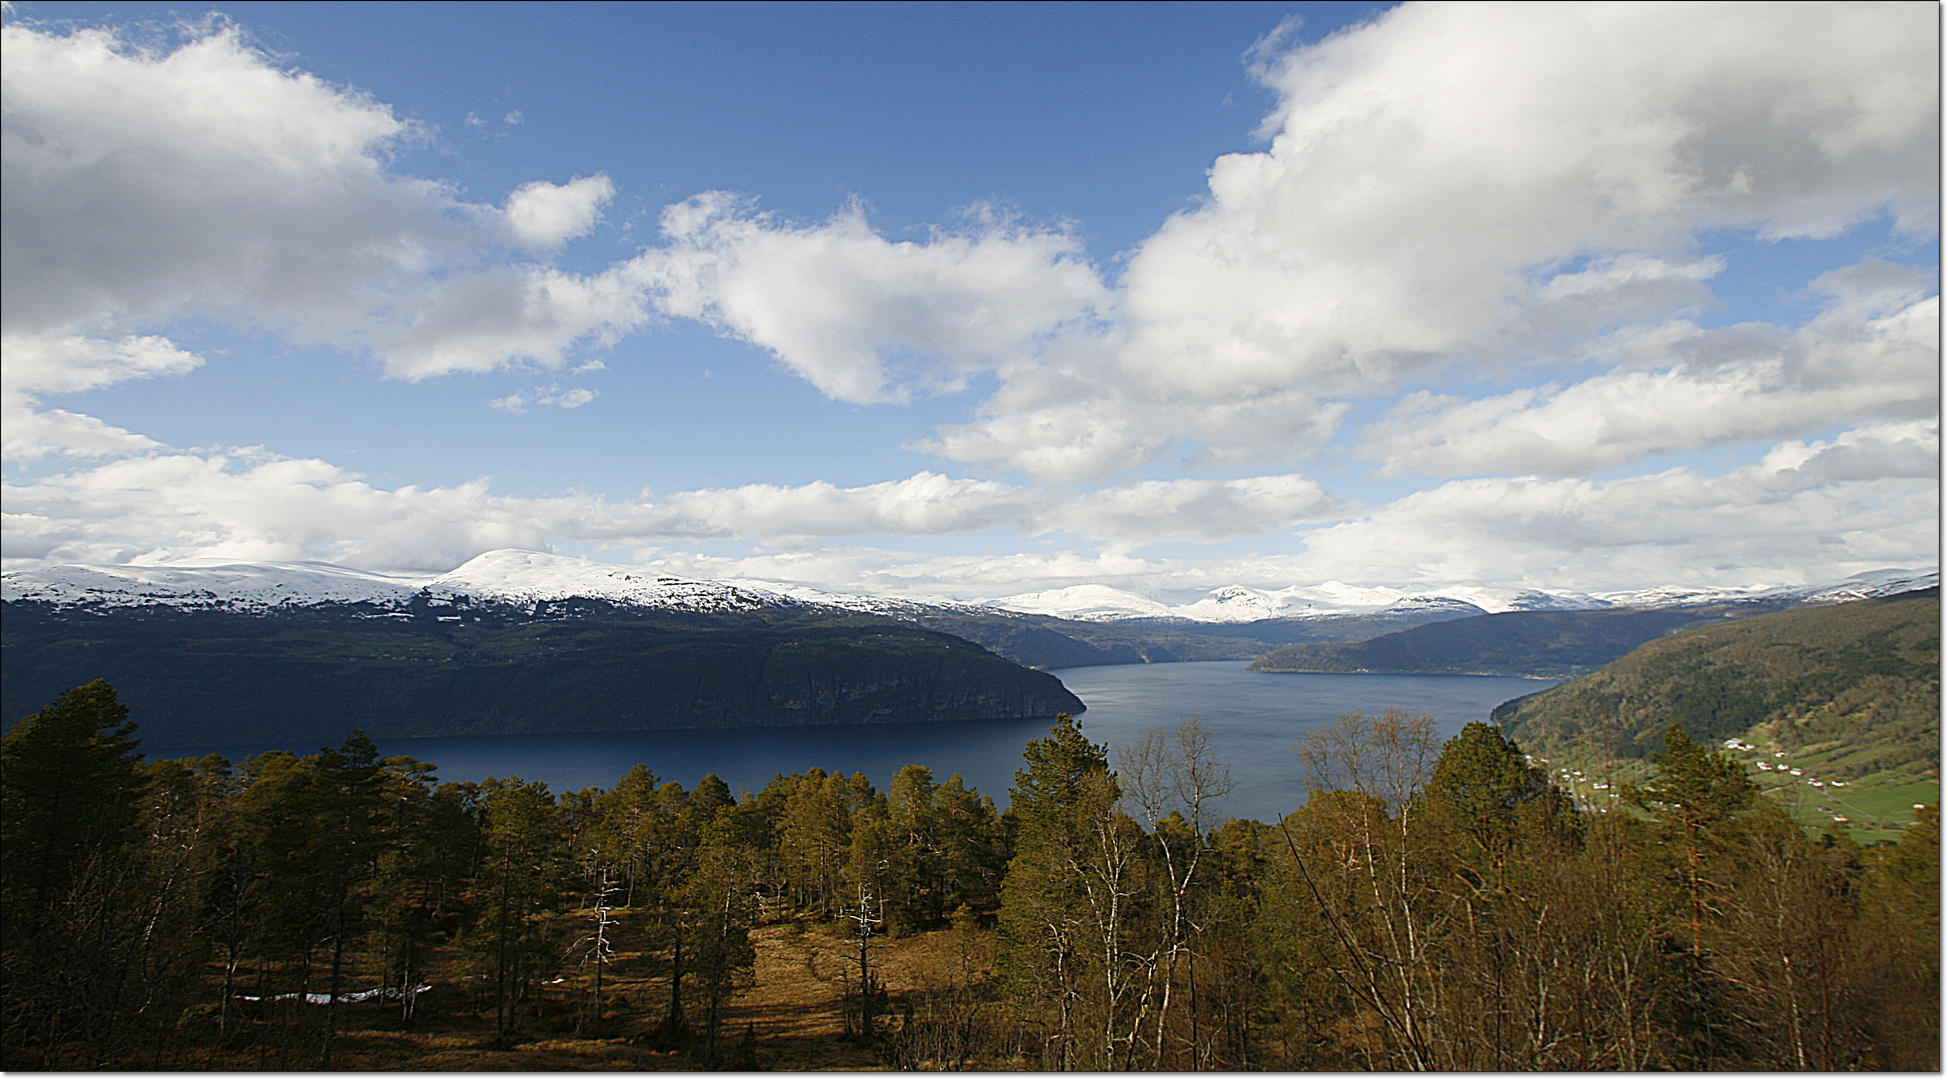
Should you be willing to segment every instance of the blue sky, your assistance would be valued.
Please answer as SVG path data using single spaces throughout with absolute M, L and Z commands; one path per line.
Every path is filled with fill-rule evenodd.
M 1381 5 L 21 5 L 6 7 L 6 565 L 310 558 L 384 570 L 440 570 L 497 546 L 537 547 L 697 576 L 751 576 L 851 590 L 980 599 L 1097 582 L 1149 593 L 1326 581 L 1583 590 L 1794 583 L 1938 561 L 1938 14 L 1932 6 L 1672 9 Z

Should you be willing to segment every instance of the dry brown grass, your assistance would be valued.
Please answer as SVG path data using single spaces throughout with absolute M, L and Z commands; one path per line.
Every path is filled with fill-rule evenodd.
M 242 1039 L 228 1052 L 187 1051 L 164 1067 L 184 1068 L 463 1071 L 696 1070 L 701 1048 L 663 1049 L 656 1037 L 668 988 L 662 979 L 615 975 L 631 967 L 627 953 L 605 980 L 603 1037 L 577 1036 L 574 1024 L 588 987 L 578 976 L 545 988 L 539 1020 L 526 1012 L 506 1044 L 495 1040 L 493 1005 L 466 984 L 444 983 L 423 999 L 420 1020 L 409 1030 L 399 1022 L 396 1005 L 340 1005 L 340 1032 L 326 1061 L 316 1039 L 277 1037 L 275 1023 L 260 1028 L 276 1045 Z M 726 1066 L 737 1069 L 870 1071 L 887 1068 L 879 1047 L 845 1037 L 843 1006 L 846 982 L 856 975 L 856 946 L 836 924 L 788 921 L 753 928 L 755 963 L 751 983 L 735 993 L 723 1015 L 720 1054 Z M 895 1018 L 909 995 L 966 983 L 988 967 L 988 935 L 978 931 L 941 930 L 892 940 L 876 939 L 872 956 Z M 306 1017 L 323 1019 L 313 1006 Z

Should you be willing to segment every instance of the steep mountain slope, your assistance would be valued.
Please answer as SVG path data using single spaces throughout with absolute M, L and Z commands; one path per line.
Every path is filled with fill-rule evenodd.
M 1366 652 L 1337 649 L 1268 661 L 1271 670 L 1485 671 L 1560 675 L 1613 658 L 1648 634 L 1609 649 L 1578 649 L 1543 632 L 1539 644 L 1520 635 L 1521 622 L 1477 624 L 1483 613 L 1621 611 L 1655 605 L 1719 603 L 1745 613 L 1819 599 L 1849 599 L 1934 580 L 1934 574 L 1885 569 L 1830 585 L 1761 590 L 1660 589 L 1598 596 L 1563 591 L 1461 587 L 1433 592 L 1332 582 L 1267 590 L 1232 585 L 1199 594 L 1177 592 L 1175 604 L 1104 586 L 1081 586 L 981 603 L 839 594 L 804 586 L 752 580 L 699 580 L 540 552 L 508 549 L 486 552 L 441 575 L 384 575 L 321 563 L 190 563 L 165 566 L 58 566 L 0 574 L 0 597 L 62 611 L 142 609 L 244 613 L 292 612 L 325 606 L 394 615 L 422 608 L 485 606 L 545 621 L 579 609 L 650 614 L 747 615 L 768 621 L 877 616 L 964 638 L 1024 666 L 1043 667 L 1254 658 L 1292 644 L 1361 641 L 1434 623 L 1455 622 L 1455 635 L 1482 639 L 1462 646 L 1438 635 L 1379 643 Z M 1515 637 L 1498 642 L 1495 635 L 1514 629 Z
M 1615 660 L 1646 641 L 1681 627 L 1724 616 L 1719 609 L 1686 608 L 1662 610 L 1564 611 L 1509 612 L 1433 623 L 1357 642 L 1304 644 L 1273 651 L 1253 662 L 1251 671 L 1274 673 L 1490 674 L 1561 677 Z
M 769 617 L 875 615 L 966 638 L 1024 666 L 1042 667 L 1253 658 L 1279 646 L 1299 641 L 1354 640 L 1431 621 L 1479 613 L 1472 605 L 1378 589 L 1341 597 L 1378 610 L 1331 612 L 1303 617 L 1193 619 L 1179 616 L 1070 618 L 982 604 L 838 594 L 802 586 L 748 580 L 696 580 L 544 553 L 509 549 L 487 552 L 444 574 L 418 577 L 378 574 L 321 563 L 182 564 L 166 566 L 62 566 L 6 573 L 0 596 L 60 610 L 174 609 L 178 611 L 287 612 L 325 605 L 358 605 L 376 614 L 426 606 L 484 604 L 546 619 L 588 600 L 635 612 L 747 614 Z
M 1607 753 L 1624 760 L 1645 758 L 1659 749 L 1665 728 L 1675 720 L 1699 741 L 1754 735 L 1795 754 L 1832 752 L 1830 770 L 1845 778 L 1913 766 L 1934 769 L 1940 754 L 1940 616 L 1938 588 L 1887 598 L 1781 612 L 1683 630 L 1649 642 L 1601 670 L 1577 680 L 1500 706 L 1493 715 L 1508 735 L 1536 754 Z
M 543 611 L 420 599 L 405 610 L 376 610 L 370 605 L 318 605 L 268 612 L 185 610 L 164 606 L 64 609 L 29 601 L 8 601 L 0 630 L 6 661 L 0 672 L 0 715 L 10 722 L 39 709 L 65 689 L 105 677 L 142 719 L 145 745 L 171 746 L 293 738 L 334 741 L 358 726 L 375 736 L 595 731 L 1044 717 L 1085 708 L 1055 677 L 1019 666 L 959 638 L 884 619 L 801 609 L 725 612 L 638 609 L 583 598 L 548 602 Z

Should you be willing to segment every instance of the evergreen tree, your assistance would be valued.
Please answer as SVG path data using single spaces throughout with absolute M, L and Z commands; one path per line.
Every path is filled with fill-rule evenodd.
M 1514 840 L 1519 820 L 1525 810 L 1535 806 L 1552 816 L 1568 811 L 1568 804 L 1543 771 L 1529 764 L 1520 747 L 1505 737 L 1498 726 L 1473 721 L 1444 745 L 1423 793 L 1431 808 L 1445 813 L 1446 823 L 1460 830 L 1490 863 L 1498 863 Z
M 1104 802 L 1114 803 L 1114 782 L 1107 770 L 1107 746 L 1090 743 L 1070 714 L 1060 714 L 1047 737 L 1031 741 L 1024 750 L 1025 768 L 1016 771 L 1010 812 L 1018 824 L 1016 851 L 1002 885 L 999 930 L 1002 968 L 1023 1006 L 1053 1020 L 1043 1053 L 1044 1062 L 1064 1071 L 1082 1064 L 1086 1048 L 1081 1029 L 1085 966 L 1091 960 L 1091 911 L 1081 869 L 1089 848 L 1092 813 Z
M 518 1005 L 537 991 L 555 956 L 553 935 L 541 916 L 554 905 L 566 876 L 561 866 L 559 807 L 544 783 L 491 778 L 483 785 L 482 826 L 485 865 L 475 884 L 475 902 L 480 912 L 479 928 L 469 939 L 476 966 L 490 975 L 495 990 L 496 1038 L 506 1039 L 513 1029 Z
M 1940 927 L 1941 861 L 1939 841 L 1939 804 L 1931 803 L 1914 808 L 1914 818 L 1897 843 L 1882 845 L 1868 852 L 1858 920 L 1848 929 L 1859 955 L 1872 959 L 1859 974 L 1869 1007 L 1863 1022 L 1872 1040 L 1871 1067 L 1918 1072 L 1939 1071 L 1941 1062 L 1940 1021 Z
M 22 719 L 0 738 L 0 885 L 7 939 L 18 942 L 35 937 L 48 905 L 65 895 L 82 863 L 118 852 L 133 837 L 143 785 L 134 724 L 109 683 L 99 680 L 67 692 L 37 714 Z
M 703 1043 L 700 1063 L 707 1069 L 719 1066 L 724 1005 L 754 967 L 755 955 L 748 936 L 753 914 L 752 896 L 754 889 L 752 854 L 738 842 L 731 808 L 722 806 L 701 826 L 695 868 L 680 888 L 682 906 L 688 915 L 683 933 L 691 956 L 691 965 L 703 1002 Z
M 35 1040 L 42 1064 L 64 1059 L 70 1039 L 89 1065 L 116 1039 L 130 970 L 136 964 L 141 905 L 135 853 L 145 781 L 128 712 L 107 682 L 99 680 L 69 691 L 35 715 L 21 719 L 0 738 L 0 1024 L 6 1029 L 6 1067 L 22 1068 L 24 1040 Z
M 1704 925 L 1711 911 L 1714 895 L 1725 886 L 1714 874 L 1713 863 L 1723 853 L 1725 836 L 1721 827 L 1756 804 L 1758 786 L 1746 776 L 1743 767 L 1726 754 L 1709 752 L 1694 741 L 1679 723 L 1670 724 L 1665 734 L 1663 751 L 1654 758 L 1660 772 L 1642 787 L 1625 787 L 1624 801 L 1651 814 L 1662 826 L 1682 862 L 1680 873 L 1690 906 L 1689 935 L 1692 954 L 1702 955 Z

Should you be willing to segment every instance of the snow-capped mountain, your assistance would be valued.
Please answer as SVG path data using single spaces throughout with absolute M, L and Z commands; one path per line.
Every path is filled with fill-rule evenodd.
M 1087 621 L 1108 621 L 1138 618 L 1169 617 L 1174 611 L 1167 605 L 1125 590 L 1102 585 L 1090 584 L 1012 596 L 990 601 L 988 606 L 1004 610 Z
M 158 566 L 58 566 L 0 574 L 0 593 L 6 600 L 107 608 L 160 604 L 185 609 L 264 611 L 326 603 L 361 603 L 383 608 L 404 607 L 421 598 L 433 604 L 498 603 L 527 607 L 580 597 L 637 607 L 702 612 L 821 606 L 908 619 L 932 612 L 1047 615 L 1086 621 L 1173 620 L 1216 624 L 1341 615 L 1441 613 L 1457 617 L 1485 612 L 1661 607 L 1727 601 L 1841 603 L 1938 585 L 1937 570 L 1880 569 L 1835 583 L 1744 589 L 1675 586 L 1591 595 L 1565 591 L 1466 586 L 1424 590 L 1352 585 L 1336 581 L 1271 590 L 1235 585 L 1211 590 L 1193 603 L 1171 604 L 1127 590 L 1092 583 L 978 603 L 912 600 L 830 592 L 806 586 L 743 579 L 692 580 L 635 568 L 545 553 L 510 549 L 487 552 L 444 574 L 420 576 L 381 574 L 318 562 L 251 563 L 189 562 Z
M 1610 606 L 1641 608 L 1724 602 L 1755 601 L 1833 603 L 1891 595 L 1912 590 L 1939 586 L 1938 570 L 1915 571 L 1903 568 L 1890 568 L 1856 574 L 1840 582 L 1793 586 L 1758 587 L 1745 589 L 1669 586 L 1636 591 L 1597 594 L 1597 598 Z
M 61 606 L 127 607 L 161 604 L 188 609 L 264 610 L 321 603 L 371 603 L 385 606 L 408 603 L 427 579 L 374 573 L 318 562 L 211 564 L 181 563 L 164 566 L 59 566 L 0 574 L 0 596 L 9 601 L 39 601 Z
M 484 553 L 450 572 L 429 579 L 424 587 L 430 599 L 452 602 L 462 599 L 508 603 L 523 606 L 577 598 L 596 599 L 629 606 L 684 611 L 719 612 L 805 605 L 764 583 L 738 583 L 690 580 L 648 571 L 539 552 L 505 549 Z
M 1176 619 L 1208 623 L 1240 623 L 1274 619 L 1300 619 L 1331 615 L 1451 613 L 1458 616 L 1516 610 L 1584 610 L 1608 606 L 1584 594 L 1463 587 L 1434 592 L 1415 592 L 1389 587 L 1369 587 L 1330 581 L 1314 586 L 1292 586 L 1274 591 L 1235 585 L 1211 590 L 1203 597 L 1190 603 L 1171 605 L 1121 589 L 1093 584 L 1008 597 L 988 602 L 992 606 L 1008 610 L 1088 621 L 1135 619 Z
M 1903 569 L 1887 569 L 1855 575 L 1836 585 L 1812 588 L 1803 598 L 1814 603 L 1840 602 L 1881 597 L 1924 588 L 1938 587 L 1939 581 L 1938 571 L 1915 572 Z

